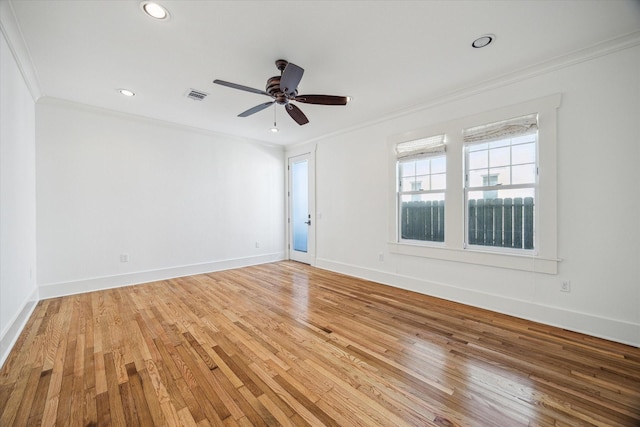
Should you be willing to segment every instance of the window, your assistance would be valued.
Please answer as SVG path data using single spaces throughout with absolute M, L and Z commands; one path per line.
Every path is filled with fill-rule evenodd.
M 534 249 L 535 232 L 534 227 L 536 183 L 537 173 L 536 155 L 537 147 L 537 115 L 530 115 L 513 119 L 463 130 L 465 162 L 466 243 L 470 245 L 490 246 L 515 249 Z
M 557 112 L 562 96 L 557 94 L 444 122 L 437 123 L 389 137 L 389 251 L 395 254 L 553 274 L 557 273 Z
M 444 242 L 444 232 L 446 176 L 446 164 L 444 135 L 437 135 L 432 137 L 403 142 L 396 145 L 397 163 L 397 189 L 398 223 L 400 240 L 438 242 Z

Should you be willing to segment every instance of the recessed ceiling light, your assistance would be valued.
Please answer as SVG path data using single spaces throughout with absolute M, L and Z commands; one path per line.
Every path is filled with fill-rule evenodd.
M 119 93 L 127 97 L 131 97 L 135 96 L 135 93 L 133 91 L 126 89 L 119 89 Z
M 487 46 L 495 40 L 496 36 L 492 34 L 487 34 L 480 37 L 473 41 L 472 46 L 474 48 L 482 48 Z
M 149 16 L 155 19 L 164 20 L 169 18 L 169 14 L 167 9 L 157 3 L 149 1 L 143 1 L 141 4 L 141 9 Z
M 269 130 L 274 133 L 278 133 L 279 131 L 280 130 L 276 127 L 273 127 Z

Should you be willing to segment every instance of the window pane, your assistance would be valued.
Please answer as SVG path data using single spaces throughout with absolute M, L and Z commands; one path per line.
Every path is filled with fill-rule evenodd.
M 401 198 L 399 217 L 400 235 L 401 239 L 408 240 L 429 241 L 444 242 L 444 193 L 432 193 L 421 195 L 403 195 Z
M 495 181 L 495 185 L 509 185 L 511 182 L 511 173 L 509 167 L 504 167 L 502 168 L 492 168 L 488 171 L 490 176 L 496 176 Z
M 439 157 L 431 158 L 431 172 L 432 174 L 437 173 L 444 173 L 446 170 L 446 156 L 443 156 Z
M 308 193 L 308 160 L 293 162 L 291 174 L 292 180 L 292 193 L 291 198 L 294 202 L 292 205 L 292 218 L 293 250 L 300 252 L 306 253 L 308 244 L 308 226 L 306 222 L 309 218 Z
M 426 159 L 421 159 L 416 161 L 415 164 L 416 166 L 415 171 L 416 175 L 426 175 L 430 173 L 430 162 L 428 158 L 424 158 Z
M 468 175 L 469 182 L 468 185 L 470 187 L 478 187 L 486 185 L 484 183 L 488 174 L 486 169 L 481 170 L 471 171 L 470 171 Z
M 431 190 L 442 190 L 446 189 L 446 174 L 435 174 L 431 176 Z
M 510 147 L 505 147 L 503 148 L 499 148 L 490 150 L 489 153 L 490 160 L 489 162 L 491 167 L 504 166 L 511 164 L 510 155 Z
M 511 139 L 511 144 L 513 145 L 525 143 L 530 142 L 535 142 L 537 136 L 536 132 L 531 134 L 517 137 Z
M 405 162 L 400 162 L 400 176 L 404 177 L 411 176 L 415 175 L 415 161 L 407 161 Z
M 512 160 L 513 164 L 534 163 L 535 161 L 535 143 L 528 143 L 526 144 L 517 145 L 512 148 Z
M 501 139 L 503 140 L 494 141 L 490 143 L 489 144 L 490 148 L 508 147 L 511 144 L 511 140 L 509 139 Z
M 489 144 L 487 143 L 481 143 L 479 144 L 472 144 L 467 147 L 467 148 L 469 152 L 473 152 L 481 150 L 487 150 L 489 146 Z
M 483 184 L 481 185 L 486 186 L 493 186 L 497 184 L 498 182 L 498 175 L 496 174 L 488 174 L 482 176 Z
M 411 191 L 429 191 L 434 189 L 431 184 L 431 178 L 432 174 L 437 173 L 442 176 L 437 179 L 437 189 L 445 189 L 446 156 L 440 156 L 436 157 L 427 157 L 411 160 L 398 162 L 398 169 L 400 176 L 400 191 L 406 192 Z
M 401 196 L 401 202 L 403 203 L 413 201 L 443 201 L 445 200 L 445 196 L 444 192 L 436 192 L 434 193 L 429 193 L 414 195 L 405 195 L 407 194 Z
M 409 177 L 411 178 L 403 178 L 401 181 L 401 191 L 412 191 L 415 181 L 414 177 Z
M 481 151 L 476 151 L 472 152 L 470 151 L 468 155 L 468 169 L 479 169 L 488 167 L 488 150 L 483 150 Z
M 495 190 L 495 196 L 489 197 L 484 193 L 488 193 L 488 191 L 469 191 L 468 196 L 469 200 L 474 199 L 483 199 L 496 198 L 500 199 L 511 198 L 511 199 L 519 197 L 522 198 L 529 197 L 533 198 L 535 194 L 535 191 L 533 187 L 529 188 L 511 189 L 504 190 L 500 189 Z
M 429 177 L 428 175 L 426 176 L 417 176 L 413 185 L 414 188 L 411 188 L 412 191 L 429 190 Z
M 535 183 L 535 164 L 529 164 L 525 165 L 514 166 L 512 169 L 512 184 L 518 184 Z
M 428 156 L 399 162 L 398 172 L 401 185 L 400 192 L 418 192 L 413 194 L 400 194 L 399 202 L 398 223 L 401 240 L 436 241 L 444 241 L 444 191 L 446 187 L 446 156 L 440 155 L 432 157 Z
M 467 162 L 465 170 L 466 175 L 467 201 L 466 209 L 467 223 L 467 243 L 475 245 L 507 247 L 517 249 L 533 249 L 534 231 L 535 188 L 537 180 L 537 161 L 536 157 L 538 133 L 534 131 L 512 137 L 505 132 L 501 139 L 480 144 L 475 143 L 465 144 Z M 508 188 L 512 186 L 526 186 L 529 188 Z M 486 138 L 491 138 L 490 133 L 485 133 Z
M 533 188 L 523 189 L 499 190 L 490 192 L 478 191 L 472 191 L 468 193 L 467 211 L 467 224 L 468 242 L 473 245 L 477 245 L 523 249 L 533 249 L 534 239 L 534 209 L 535 201 Z M 491 193 L 489 198 L 486 193 Z

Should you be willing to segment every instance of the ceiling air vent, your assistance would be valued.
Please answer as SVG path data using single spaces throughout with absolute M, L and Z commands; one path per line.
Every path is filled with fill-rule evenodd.
M 206 97 L 208 96 L 208 94 L 199 90 L 191 89 L 187 92 L 186 96 L 192 100 L 201 101 Z

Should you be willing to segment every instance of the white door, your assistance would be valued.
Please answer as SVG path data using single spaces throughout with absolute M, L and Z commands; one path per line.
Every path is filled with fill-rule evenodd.
M 315 219 L 312 214 L 314 205 L 313 182 L 313 162 L 310 153 L 288 158 L 288 178 L 289 185 L 288 196 L 288 206 L 289 259 L 313 265 L 315 238 Z

